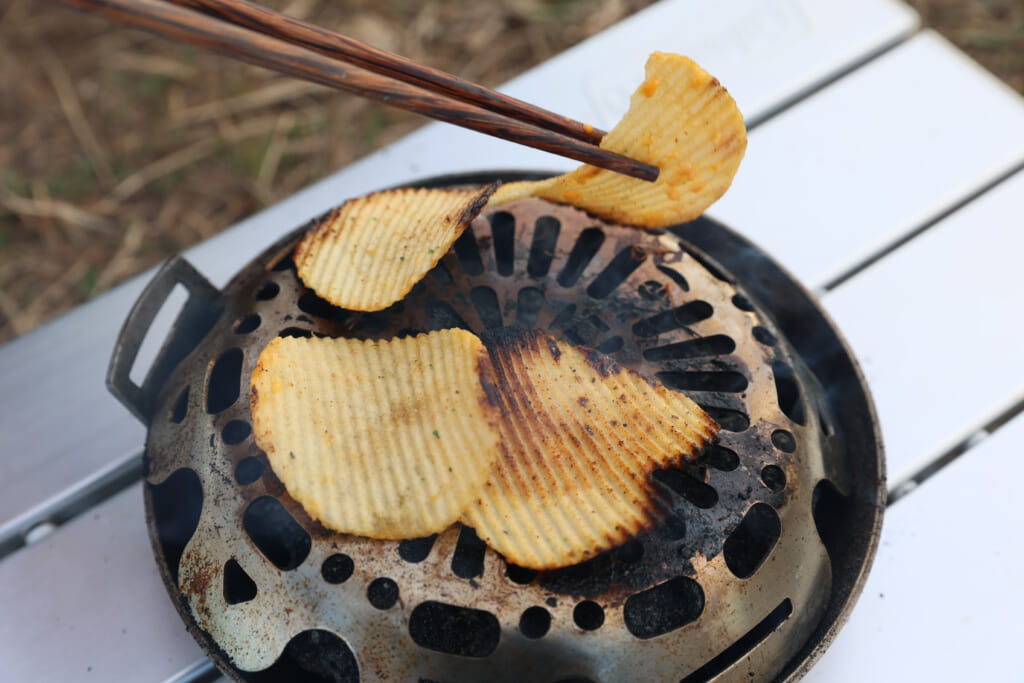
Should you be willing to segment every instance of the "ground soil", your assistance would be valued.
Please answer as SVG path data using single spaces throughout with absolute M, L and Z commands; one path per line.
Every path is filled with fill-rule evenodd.
M 422 125 L 422 118 L 282 77 L 67 10 L 43 0 L 10 0 L 0 5 L 0 171 L 0 344 L 16 337 L 148 267 Z M 647 5 L 652 0 L 505 0 L 489 3 L 460 0 L 266 0 L 271 7 L 488 85 L 498 84 Z M 1024 0 L 911 0 L 926 26 L 935 28 L 1015 89 L 1024 93 Z

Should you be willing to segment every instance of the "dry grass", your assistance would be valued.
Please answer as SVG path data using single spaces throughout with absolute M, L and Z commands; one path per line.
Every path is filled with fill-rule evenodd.
M 0 343 L 21 334 L 144 269 L 422 125 L 423 119 L 196 51 L 35 0 L 8 0 L 0 11 L 0 157 Z M 653 0 L 505 0 L 499 3 L 476 3 L 463 0 L 347 0 L 273 0 L 269 6 L 488 85 L 497 84 L 649 4 Z M 1024 4 L 1018 0 L 911 0 L 928 23 L 942 30 L 1019 91 L 1024 91 Z

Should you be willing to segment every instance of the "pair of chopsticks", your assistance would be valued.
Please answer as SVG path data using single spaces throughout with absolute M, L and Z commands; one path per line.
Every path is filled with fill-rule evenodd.
M 602 131 L 393 54 L 367 46 L 346 37 L 243 0 L 57 0 L 63 4 L 137 28 L 305 80 L 328 86 L 464 127 L 652 182 L 658 177 L 658 168 L 597 147 Z

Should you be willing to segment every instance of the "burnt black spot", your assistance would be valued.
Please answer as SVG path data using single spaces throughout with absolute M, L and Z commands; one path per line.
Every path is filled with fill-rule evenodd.
M 614 360 L 607 356 L 594 350 L 585 348 L 579 349 L 583 354 L 586 361 L 600 376 L 605 378 L 620 372 L 622 368 Z
M 558 346 L 556 341 L 554 339 L 548 338 L 547 341 L 548 348 L 551 354 L 553 360 L 557 360 L 561 357 L 561 352 Z
M 500 401 L 498 389 L 491 383 L 481 379 L 480 382 L 488 401 L 491 406 L 498 406 Z

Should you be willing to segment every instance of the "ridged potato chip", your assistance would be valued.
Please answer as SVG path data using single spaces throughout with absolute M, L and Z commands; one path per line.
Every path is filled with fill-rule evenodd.
M 654 524 L 660 511 L 650 476 L 654 470 L 693 459 L 718 430 L 715 422 L 687 397 L 624 368 L 598 352 L 569 345 L 534 330 L 506 330 L 488 341 L 504 416 L 501 426 L 502 452 L 480 496 L 463 515 L 463 522 L 475 528 L 478 535 L 513 564 L 536 569 L 550 569 L 578 563 L 621 543 Z
M 324 218 L 297 245 L 294 257 L 300 279 L 324 299 L 337 306 L 358 311 L 382 310 L 399 300 L 441 259 L 465 228 L 486 204 L 495 186 L 466 189 L 402 189 L 379 192 L 350 200 Z
M 251 378 L 250 400 L 256 444 L 266 452 L 273 470 L 289 492 L 311 516 L 332 530 L 382 539 L 398 539 L 424 536 L 445 530 L 478 495 L 497 456 L 499 410 L 492 389 L 494 381 L 492 365 L 480 340 L 468 331 L 454 329 L 385 341 L 345 339 L 276 338 L 263 350 Z
M 600 142 L 600 147 L 661 168 L 656 182 L 647 182 L 586 164 L 570 173 L 539 181 L 522 181 L 502 185 L 489 201 L 492 206 L 531 196 L 576 206 L 600 217 L 622 224 L 653 228 L 662 228 L 694 219 L 725 193 L 737 171 L 746 149 L 746 128 L 736 103 L 721 84 L 690 59 L 678 55 L 656 52 L 651 55 L 646 66 L 646 79 L 632 96 L 628 113 Z

